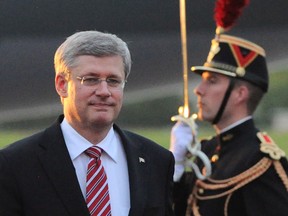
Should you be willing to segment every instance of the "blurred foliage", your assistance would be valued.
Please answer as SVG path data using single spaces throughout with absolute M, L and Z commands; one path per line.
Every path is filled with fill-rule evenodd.
M 182 98 L 178 96 L 172 96 L 168 97 L 147 101 L 144 101 L 136 104 L 126 105 L 124 103 L 121 113 L 117 122 L 118 123 L 123 126 L 139 126 L 143 127 L 147 126 L 151 127 L 160 126 L 169 126 L 171 117 L 177 114 L 178 110 L 178 107 L 182 105 Z
M 286 91 L 287 91 L 288 70 L 284 70 L 286 71 L 281 71 L 273 73 L 270 74 L 270 78 L 269 89 L 268 93 L 264 97 L 261 102 L 261 104 L 258 109 L 256 117 L 259 122 L 265 124 L 270 124 L 272 119 L 273 115 L 278 108 L 285 109 L 288 111 L 288 99 Z
M 5 146 L 16 141 L 28 136 L 31 135 L 37 131 L 31 130 L 18 130 L 14 129 L 12 130 L 1 130 L 0 133 L 0 149 Z

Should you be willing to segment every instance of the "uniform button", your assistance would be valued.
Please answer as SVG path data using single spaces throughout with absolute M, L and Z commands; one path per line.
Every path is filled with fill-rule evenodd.
M 204 189 L 203 188 L 199 188 L 198 191 L 198 193 L 203 194 L 204 193 Z

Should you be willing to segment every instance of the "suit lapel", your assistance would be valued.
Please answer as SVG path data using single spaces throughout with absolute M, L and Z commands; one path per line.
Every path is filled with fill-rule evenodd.
M 60 126 L 60 118 L 59 121 L 54 125 L 46 130 L 41 145 L 41 149 L 39 153 L 39 159 L 41 162 L 43 167 L 51 181 L 56 191 L 70 215 L 85 215 L 89 216 L 89 213 L 78 182 L 74 167 L 65 144 L 64 140 Z
M 130 196 L 130 202 L 131 206 L 129 214 L 130 216 L 139 215 L 143 215 L 144 208 L 147 195 L 146 193 L 147 185 L 147 176 L 149 176 L 149 159 L 147 155 L 144 151 L 142 144 L 133 142 L 130 138 L 128 134 L 121 131 L 115 124 L 113 128 L 117 131 L 121 138 L 123 144 L 127 159 L 128 169 L 129 174 Z

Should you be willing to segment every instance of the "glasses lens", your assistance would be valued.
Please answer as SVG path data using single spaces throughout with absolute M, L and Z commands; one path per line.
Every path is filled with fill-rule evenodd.
M 83 77 L 77 77 L 77 79 L 81 80 L 81 84 L 83 84 L 85 86 L 97 87 L 102 81 L 104 81 L 106 82 L 108 87 L 111 88 L 116 88 L 114 89 L 120 88 L 124 88 L 125 83 L 126 82 L 116 78 L 112 78 L 102 79 L 96 77 L 90 76 L 85 76 Z

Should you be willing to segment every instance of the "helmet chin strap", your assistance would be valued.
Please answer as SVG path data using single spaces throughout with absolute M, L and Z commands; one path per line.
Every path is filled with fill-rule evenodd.
M 227 103 L 235 84 L 235 80 L 234 78 L 230 78 L 230 82 L 223 99 L 220 107 L 212 123 L 213 125 L 217 124 L 222 116 L 223 113 L 225 109 Z

